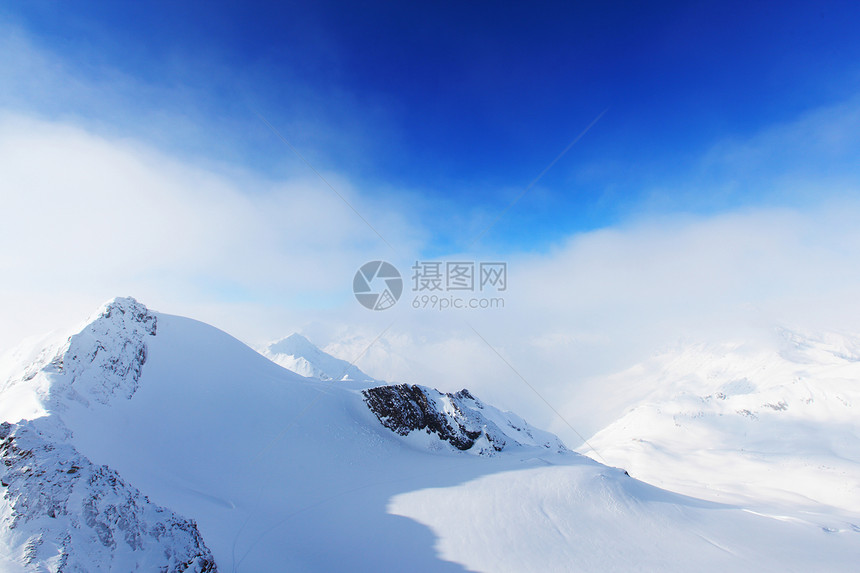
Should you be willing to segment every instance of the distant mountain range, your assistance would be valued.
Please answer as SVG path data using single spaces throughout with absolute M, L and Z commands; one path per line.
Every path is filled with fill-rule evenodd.
M 650 389 L 620 418 L 588 441 L 608 461 L 623 465 L 635 476 L 662 487 L 708 499 L 820 511 L 822 505 L 860 515 L 860 338 L 849 334 L 827 333 L 812 334 L 778 327 L 770 343 L 694 344 L 667 352 L 616 376 L 615 385 Z

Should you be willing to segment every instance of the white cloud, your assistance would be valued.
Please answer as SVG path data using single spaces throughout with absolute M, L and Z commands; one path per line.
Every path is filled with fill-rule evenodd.
M 313 296 L 330 308 L 349 295 L 351 277 L 358 265 L 386 248 L 370 229 L 336 196 L 318 180 L 305 179 L 276 183 L 249 177 L 228 177 L 169 157 L 150 148 L 125 140 L 110 140 L 69 124 L 47 122 L 7 114 L 0 121 L 0 171 L 4 174 L 0 220 L 0 266 L 5 274 L 2 345 L 9 345 L 18 334 L 46 326 L 36 317 L 45 306 L 55 309 L 73 294 L 90 305 L 125 292 L 170 308 L 242 303 L 302 307 L 295 302 Z M 399 213 L 389 213 L 379 218 L 393 241 L 408 245 L 415 239 Z M 380 212 L 374 202 L 363 199 L 343 181 L 333 177 L 346 198 L 368 213 Z

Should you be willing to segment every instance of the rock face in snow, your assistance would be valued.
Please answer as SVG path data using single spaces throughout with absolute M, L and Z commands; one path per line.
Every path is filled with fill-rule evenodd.
M 195 523 L 154 504 L 107 466 L 96 466 L 76 451 L 71 445 L 49 439 L 36 429 L 34 422 L 11 424 L 0 423 L 0 481 L 3 497 L 0 527 L 9 531 L 6 545 L 19 553 L 16 560 L 30 570 L 63 572 L 100 570 L 111 571 L 213 572 L 217 570 L 211 553 L 204 543 Z
M 337 358 L 321 350 L 302 335 L 296 333 L 269 345 L 262 352 L 264 356 L 287 369 L 306 377 L 315 378 L 325 381 L 341 381 L 345 380 L 374 383 L 378 382 L 347 361 Z
M 485 455 L 491 455 L 511 446 L 540 446 L 557 452 L 566 451 L 565 447 L 556 436 L 536 429 L 514 414 L 484 404 L 465 389 L 453 394 L 417 385 L 400 384 L 396 385 L 375 387 L 363 391 L 365 402 L 383 425 L 403 437 L 422 430 L 429 434 L 434 434 L 459 450 Z

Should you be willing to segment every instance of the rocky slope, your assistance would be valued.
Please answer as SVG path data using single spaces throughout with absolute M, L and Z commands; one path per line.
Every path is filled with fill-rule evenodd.
M 536 429 L 514 414 L 484 404 L 464 389 L 456 393 L 443 393 L 438 390 L 416 385 L 400 384 L 389 386 L 381 386 L 367 389 L 362 392 L 369 408 L 377 417 L 382 425 L 403 436 L 422 431 L 452 445 L 459 450 L 482 455 L 491 455 L 512 446 L 539 446 L 557 452 L 567 451 L 565 447 L 556 436 Z
M 97 466 L 81 455 L 70 445 L 52 438 L 39 431 L 35 422 L 12 424 L 0 423 L 0 485 L 4 490 L 0 526 L 8 532 L 4 540 L 7 553 L 28 570 L 64 572 L 81 571 L 161 571 L 166 573 L 195 572 L 200 573 L 217 571 L 211 552 L 205 545 L 195 523 L 155 504 L 107 466 Z

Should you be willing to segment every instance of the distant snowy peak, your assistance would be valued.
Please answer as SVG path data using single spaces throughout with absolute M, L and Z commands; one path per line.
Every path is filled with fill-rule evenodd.
M 636 378 L 639 383 L 654 390 L 639 407 L 649 405 L 671 412 L 673 403 L 681 411 L 696 410 L 700 416 L 708 412 L 721 415 L 734 414 L 753 418 L 762 413 L 784 412 L 795 419 L 809 418 L 818 421 L 823 413 L 828 420 L 853 421 L 855 415 L 850 404 L 860 402 L 860 392 L 855 381 L 860 378 L 860 338 L 852 335 L 831 333 L 805 333 L 778 327 L 772 346 L 736 344 L 691 345 L 674 352 L 655 357 L 621 375 Z
M 539 447 L 555 452 L 563 452 L 567 450 L 559 438 L 552 434 L 535 428 L 514 413 L 501 411 L 494 407 L 484 404 L 465 389 L 453 394 L 418 385 L 399 384 L 372 388 L 362 391 L 366 404 L 385 427 L 402 436 L 409 436 L 416 432 L 435 437 L 459 450 L 486 456 L 514 447 Z
M 306 377 L 315 378 L 325 381 L 342 381 L 346 380 L 358 382 L 374 383 L 379 382 L 346 361 L 337 358 L 321 350 L 302 335 L 295 333 L 267 346 L 262 353 L 271 360 L 289 370 Z
M 707 497 L 712 492 L 693 488 L 694 484 L 738 496 L 734 500 L 749 498 L 790 500 L 794 504 L 812 501 L 860 511 L 860 419 L 857 412 L 860 407 L 860 339 L 852 335 L 831 333 L 814 334 L 779 328 L 769 343 L 735 343 L 690 345 L 651 359 L 615 377 L 628 384 L 651 389 L 649 394 L 628 409 L 624 415 L 589 439 L 589 444 L 611 463 L 627 468 L 634 476 L 692 495 Z
M 778 327 L 776 331 L 781 343 L 780 355 L 787 360 L 797 363 L 832 364 L 860 362 L 860 337 L 846 333 L 824 332 L 813 333 L 790 329 L 785 327 Z

